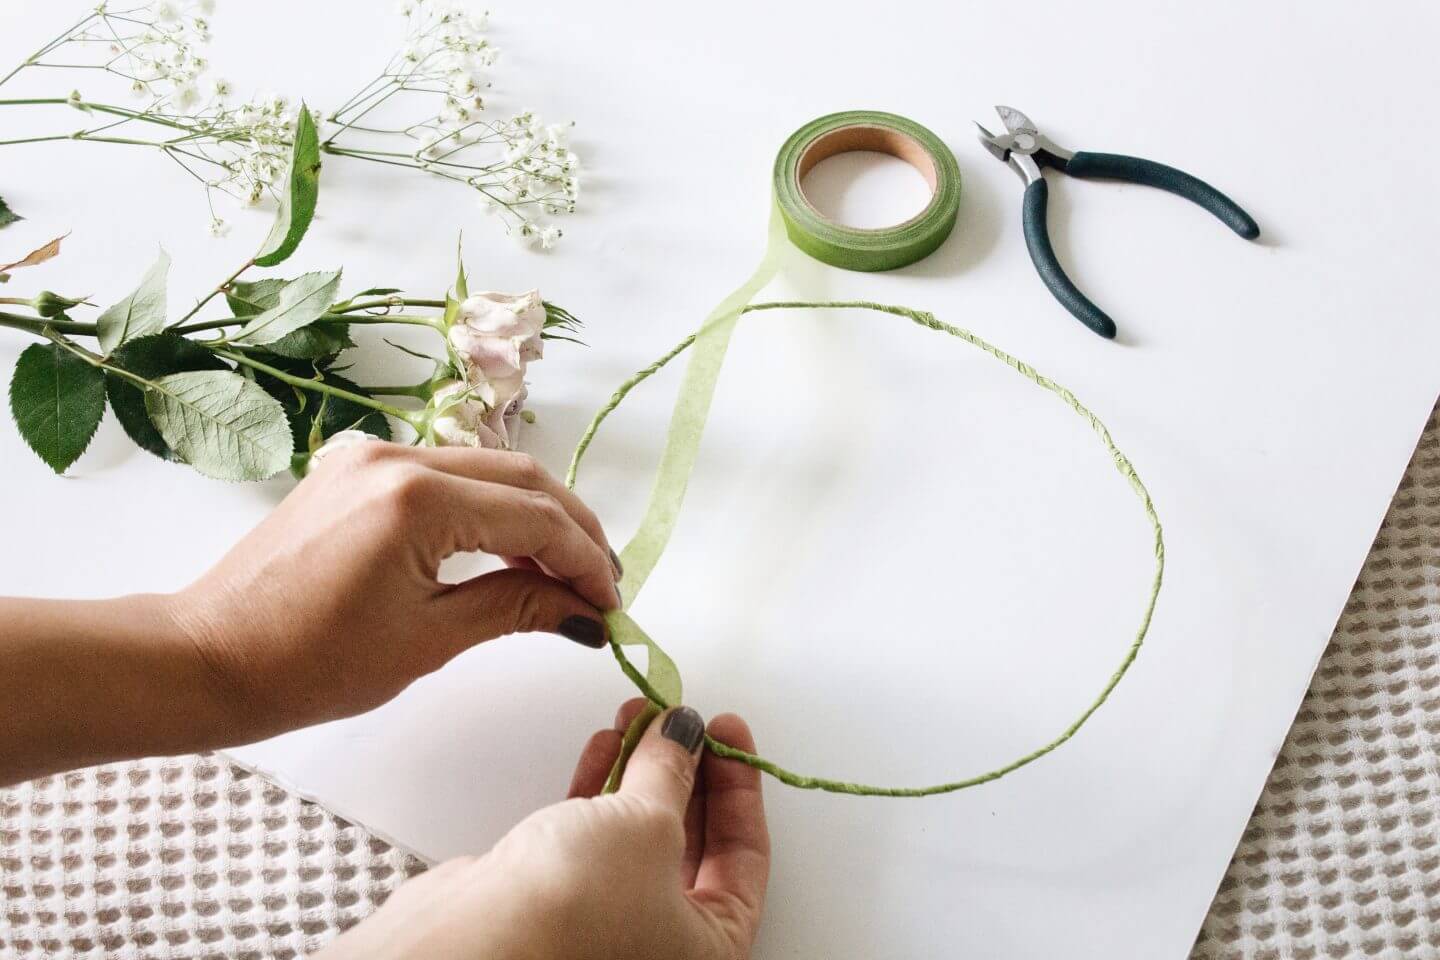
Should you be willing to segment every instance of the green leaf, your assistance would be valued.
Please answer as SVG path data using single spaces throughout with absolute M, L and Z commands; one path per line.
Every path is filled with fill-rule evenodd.
M 254 263 L 267 267 L 277 265 L 289 257 L 299 245 L 313 218 L 317 202 L 320 165 L 318 135 L 309 109 L 302 103 L 297 121 L 292 151 L 288 183 L 271 230 L 256 256 Z
M 280 278 L 268 278 L 252 282 L 237 281 L 231 284 L 225 291 L 226 300 L 234 316 L 239 317 L 252 316 L 276 306 L 280 292 L 290 282 Z
M 468 282 L 463 259 L 463 235 L 457 239 L 457 277 L 454 289 L 457 299 L 463 301 L 469 297 L 468 288 Z
M 255 345 L 272 344 L 291 332 L 307 326 L 323 315 L 333 302 L 340 278 L 340 271 L 308 273 L 286 283 L 276 297 L 273 305 L 252 317 L 232 339 L 237 342 Z
M 108 358 L 110 363 L 147 380 L 154 380 L 165 375 L 188 371 L 229 369 L 222 361 L 203 346 L 173 333 L 166 332 L 132 340 L 122 345 Z M 111 407 L 125 432 L 139 447 L 165 460 L 179 459 L 152 422 L 146 408 L 145 391 L 120 375 L 107 373 L 105 388 Z
M 13 223 L 24 219 L 23 217 L 15 213 L 9 206 L 3 198 L 0 198 L 0 229 Z
M 107 355 L 124 342 L 163 330 L 166 320 L 166 284 L 170 263 L 168 255 L 162 250 L 156 262 L 145 275 L 140 284 L 129 296 L 105 310 L 98 319 L 98 339 L 102 352 Z
M 11 411 L 22 436 L 30 447 L 57 473 L 63 473 L 85 450 L 99 425 L 105 409 L 105 385 L 102 371 L 55 343 L 30 345 L 19 357 L 10 386 Z
M 294 445 L 282 406 L 255 383 L 234 372 L 192 371 L 161 376 L 146 393 L 146 409 L 168 445 L 186 462 L 205 475 L 224 480 L 263 480 L 289 467 Z
M 293 331 L 276 341 L 265 346 L 267 350 L 278 355 L 298 359 L 318 359 L 332 356 L 355 345 L 349 334 L 348 324 L 328 322 L 322 325 L 312 325 Z M 252 316 L 273 308 L 278 302 L 280 293 L 290 281 L 273 278 L 258 281 L 233 283 L 226 293 L 226 298 L 234 315 L 238 317 Z
M 374 287 L 361 291 L 353 296 L 352 299 L 367 296 L 386 296 L 403 292 L 402 288 L 393 288 Z
M 329 396 L 321 397 L 312 392 L 297 388 L 257 371 L 255 381 L 280 402 L 289 421 L 296 450 L 308 450 L 311 430 L 318 424 L 322 440 L 345 429 L 358 429 L 386 440 L 392 437 L 390 425 L 384 414 L 346 399 Z M 342 376 L 327 371 L 323 378 L 324 382 L 357 395 L 370 396 L 364 388 Z M 310 378 L 316 377 L 315 369 L 311 365 L 280 361 L 270 363 L 292 375 Z
M 281 356 L 298 359 L 316 360 L 333 356 L 356 345 L 348 333 L 348 324 L 327 322 L 322 324 L 315 324 L 293 331 L 276 341 L 265 345 L 266 350 Z

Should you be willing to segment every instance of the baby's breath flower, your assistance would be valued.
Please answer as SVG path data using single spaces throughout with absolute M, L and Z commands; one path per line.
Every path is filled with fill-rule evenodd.
M 407 23 L 402 47 L 380 75 L 332 114 L 313 110 L 327 152 L 414 168 L 464 184 L 476 191 L 483 208 L 503 221 L 505 229 L 523 243 L 549 247 L 562 235 L 548 220 L 575 210 L 578 160 L 568 144 L 570 124 L 547 124 L 531 109 L 496 118 L 487 112 L 488 71 L 499 53 L 486 35 L 488 13 L 472 14 L 468 0 L 399 0 L 397 8 Z M 104 2 L 56 45 L 75 42 L 74 56 L 119 79 L 140 104 L 130 122 L 163 124 L 165 138 L 153 143 L 203 183 L 212 207 L 212 231 L 224 232 L 224 220 L 213 212 L 214 193 L 224 192 L 249 205 L 276 191 L 287 171 L 297 112 L 284 95 L 255 96 L 233 106 L 234 88 L 226 78 L 209 76 L 205 49 L 210 36 L 214 0 L 135 0 L 113 14 Z M 65 101 L 75 109 L 92 112 L 77 90 Z M 403 149 L 393 145 L 400 138 L 410 138 Z

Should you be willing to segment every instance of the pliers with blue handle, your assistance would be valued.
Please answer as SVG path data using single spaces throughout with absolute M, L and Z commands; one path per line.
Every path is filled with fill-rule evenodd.
M 1048 189 L 1041 167 L 1049 167 L 1079 178 L 1098 178 L 1122 180 L 1159 188 L 1174 193 L 1204 208 L 1246 240 L 1259 237 L 1259 226 L 1243 209 L 1210 185 L 1181 171 L 1159 163 L 1124 155 L 1065 151 L 1046 138 L 1024 114 L 1007 106 L 995 107 L 1008 133 L 996 136 L 977 123 L 982 144 L 993 155 L 1010 166 L 1026 184 L 1023 205 L 1023 229 L 1030 256 L 1043 282 L 1066 309 L 1093 331 L 1106 339 L 1116 336 L 1115 323 L 1074 285 L 1058 262 L 1049 239 L 1046 220 Z

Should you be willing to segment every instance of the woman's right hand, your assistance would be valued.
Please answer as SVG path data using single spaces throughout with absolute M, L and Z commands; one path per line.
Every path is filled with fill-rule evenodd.
M 331 944 L 318 959 L 374 958 L 444 960 L 735 960 L 748 957 L 758 928 L 768 878 L 770 850 L 758 770 L 703 750 L 704 721 L 688 707 L 666 711 L 651 723 L 629 761 L 618 793 L 599 795 L 625 729 L 645 704 L 635 699 L 622 706 L 613 728 L 596 733 L 583 750 L 567 801 L 538 811 L 517 825 L 485 855 L 450 860 L 402 886 L 379 911 Z M 721 715 L 708 730 L 718 740 L 753 753 L 755 744 L 745 723 L 735 715 Z

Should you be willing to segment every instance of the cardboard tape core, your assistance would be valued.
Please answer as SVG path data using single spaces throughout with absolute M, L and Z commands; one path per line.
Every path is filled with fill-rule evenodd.
M 918 140 L 898 130 L 871 124 L 858 124 L 839 127 L 817 137 L 801 152 L 796 169 L 796 187 L 801 198 L 820 216 L 824 216 L 805 192 L 803 182 L 806 175 L 821 161 L 843 153 L 856 152 L 874 152 L 890 155 L 907 163 L 920 173 L 931 191 L 932 200 L 937 191 L 939 175 L 934 157 Z

